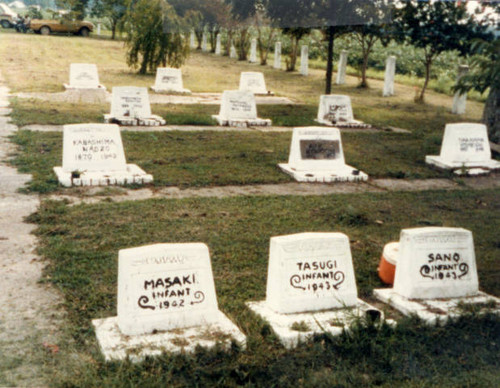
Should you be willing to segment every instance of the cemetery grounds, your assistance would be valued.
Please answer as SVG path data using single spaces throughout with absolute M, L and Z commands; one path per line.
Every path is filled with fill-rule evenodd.
M 122 132 L 127 162 L 136 164 L 155 177 L 152 187 L 61 189 L 52 171 L 62 158 L 62 136 L 60 124 L 102 122 L 102 115 L 109 112 L 109 104 L 93 104 L 33 99 L 27 93 L 62 93 L 71 62 L 96 62 L 101 82 L 109 89 L 117 85 L 152 86 L 155 75 L 139 76 L 125 66 L 123 44 L 106 40 L 3 34 L 0 40 L 0 70 L 11 90 L 12 123 L 21 128 L 9 139 L 19 147 L 10 155 L 9 163 L 33 178 L 21 191 L 42 201 L 38 209 L 25 220 L 36 225 L 37 253 L 45 265 L 41 281 L 60 295 L 52 307 L 57 316 L 56 335 L 47 339 L 36 327 L 19 342 L 17 352 L 6 352 L 0 343 L 0 385 L 109 386 L 409 386 L 500 386 L 500 319 L 487 314 L 481 315 L 464 305 L 464 318 L 431 328 L 412 318 L 404 318 L 380 304 L 388 316 L 398 319 L 398 326 L 375 328 L 362 322 L 351 332 L 335 338 L 324 334 L 292 350 L 284 350 L 266 323 L 246 309 L 245 301 L 265 299 L 269 237 L 309 231 L 341 232 L 349 235 L 360 299 L 376 304 L 371 291 L 382 286 L 376 272 L 383 244 L 398 239 L 401 228 L 425 226 L 465 227 L 473 232 L 481 290 L 499 297 L 500 204 L 498 174 L 488 178 L 458 178 L 425 166 L 424 155 L 438 154 L 445 123 L 481 120 L 482 102 L 469 100 L 465 117 L 449 114 L 452 97 L 429 91 L 425 104 L 415 105 L 413 85 L 396 84 L 396 97 L 381 98 L 382 81 L 371 79 L 369 90 L 357 89 L 357 77 L 350 75 L 346 86 L 332 86 L 335 93 L 351 95 L 355 118 L 374 125 L 378 130 L 342 132 L 346 162 L 368 173 L 372 181 L 367 184 L 342 184 L 325 193 L 321 185 L 297 185 L 275 166 L 288 159 L 291 134 L 285 127 L 313 125 L 325 72 L 311 68 L 309 77 L 199 53 L 193 54 L 183 68 L 184 86 L 194 92 L 219 92 L 237 87 L 240 71 L 263 71 L 270 90 L 293 101 L 294 105 L 258 105 L 259 117 L 271 118 L 280 131 L 210 131 L 218 105 L 151 104 L 153 113 L 164 117 L 169 125 L 187 126 L 176 131 L 158 132 L 146 129 Z M 247 350 L 234 345 L 229 351 L 200 349 L 193 355 L 163 355 L 135 365 L 127 362 L 104 363 L 90 320 L 116 315 L 117 250 L 160 242 L 204 242 L 209 246 L 219 306 L 247 336 Z M 273 185 L 273 195 L 261 195 L 260 188 Z M 395 132 L 390 127 L 408 130 Z

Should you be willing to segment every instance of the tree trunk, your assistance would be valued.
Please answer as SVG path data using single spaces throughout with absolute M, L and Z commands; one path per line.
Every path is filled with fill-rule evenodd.
M 292 35 L 291 40 L 291 49 L 289 57 L 290 58 L 286 60 L 286 71 L 290 71 L 290 72 L 295 70 L 298 52 L 299 38 L 296 38 L 298 37 Z
M 248 30 L 249 29 L 245 28 L 240 31 L 239 44 L 237 49 L 238 53 L 238 59 L 241 61 L 246 61 L 247 59 L 247 48 Z
M 329 26 L 327 34 L 328 44 L 328 53 L 327 62 L 326 77 L 326 81 L 325 94 L 327 95 L 331 94 L 331 89 L 333 73 L 333 58 L 334 40 L 334 36 L 335 30 L 334 26 Z
M 424 95 L 428 85 L 430 78 L 430 73 L 432 62 L 432 57 L 428 57 L 427 59 L 426 57 L 425 70 L 425 81 L 419 96 L 416 101 L 417 102 L 424 102 Z
M 117 24 L 118 24 L 118 20 L 112 19 L 111 22 L 112 33 L 111 40 L 115 40 Z
M 359 87 L 363 88 L 367 88 L 368 86 L 366 74 L 368 65 L 368 58 L 369 52 L 363 52 L 362 74 L 362 78 Z
M 202 40 L 203 36 L 203 32 L 195 32 L 196 42 L 197 40 L 197 45 L 196 50 L 201 50 Z
M 484 108 L 482 121 L 487 125 L 488 129 L 488 133 L 490 140 L 496 143 L 500 143 L 500 89 L 491 88 Z

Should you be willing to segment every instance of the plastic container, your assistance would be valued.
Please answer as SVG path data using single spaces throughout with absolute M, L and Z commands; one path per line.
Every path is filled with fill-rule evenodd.
M 380 262 L 378 269 L 378 273 L 381 280 L 386 284 L 392 285 L 394 282 L 395 271 L 399 254 L 399 242 L 390 242 L 384 246 L 384 247 Z

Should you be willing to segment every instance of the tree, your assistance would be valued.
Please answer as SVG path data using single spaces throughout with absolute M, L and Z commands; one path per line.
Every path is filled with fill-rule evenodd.
M 397 11 L 395 34 L 396 39 L 402 42 L 407 42 L 415 47 L 423 49 L 424 54 L 425 78 L 424 84 L 416 100 L 422 103 L 431 75 L 432 62 L 444 51 L 457 50 L 460 55 L 464 56 L 469 52 L 471 39 L 483 36 L 485 30 L 467 12 L 465 3 L 461 4 L 453 2 L 438 1 L 434 2 L 426 1 L 408 1 L 405 6 Z
M 139 74 L 145 74 L 148 70 L 154 72 L 159 65 L 178 67 L 182 65 L 187 57 L 189 50 L 188 44 L 182 37 L 181 33 L 183 26 L 182 20 L 178 16 L 173 8 L 164 0 L 138 0 L 131 8 L 126 17 L 126 28 L 127 34 L 126 45 L 128 49 L 127 56 L 127 61 L 128 65 L 134 68 L 139 68 Z
M 471 71 L 466 75 L 461 77 L 454 89 L 462 93 L 472 90 L 476 90 L 482 93 L 489 91 L 483 113 L 482 121 L 487 125 L 490 139 L 496 142 L 500 142 L 500 39 L 490 40 L 484 38 L 478 39 L 472 44 L 471 52 L 476 55 L 471 58 Z M 496 4 L 496 11 L 497 17 L 500 17 L 500 4 Z M 500 19 L 497 19 L 497 24 L 496 29 L 498 34 L 500 30 Z
M 56 0 L 57 6 L 66 9 L 70 10 L 69 18 L 74 18 L 78 20 L 82 20 L 85 18 L 88 4 L 91 0 Z
M 231 7 L 231 14 L 233 19 L 237 24 L 238 26 L 233 33 L 234 41 L 239 60 L 247 60 L 247 54 L 250 44 L 250 38 L 249 27 L 251 23 L 251 20 L 255 14 L 256 10 L 256 0 L 226 0 Z
M 95 0 L 93 7 L 93 13 L 97 16 L 104 17 L 108 19 L 110 23 L 112 35 L 110 39 L 114 40 L 116 36 L 116 31 L 119 24 L 123 19 L 126 14 L 127 10 L 127 6 L 128 0 Z
M 259 51 L 260 63 L 262 66 L 266 65 L 269 53 L 273 42 L 277 32 L 277 29 L 272 27 L 270 20 L 267 14 L 267 10 L 265 4 L 263 0 L 259 0 L 259 1 L 256 5 L 255 22 L 255 26 L 257 30 L 258 35 L 257 40 L 257 46 Z

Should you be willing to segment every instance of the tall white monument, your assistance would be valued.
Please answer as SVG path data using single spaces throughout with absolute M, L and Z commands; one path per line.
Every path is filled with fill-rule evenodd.
M 216 42 L 215 55 L 222 55 L 222 50 L 221 37 L 221 33 L 217 34 Z
M 301 57 L 300 74 L 304 76 L 308 76 L 309 64 L 309 50 L 307 45 L 303 45 L 301 48 Z
M 340 56 L 338 64 L 337 75 L 336 80 L 336 84 L 341 85 L 345 84 L 346 72 L 347 67 L 348 51 L 346 50 L 342 50 Z
M 255 38 L 251 40 L 250 56 L 249 61 L 251 63 L 257 63 L 257 41 Z
M 465 114 L 466 110 L 467 93 L 464 93 L 456 92 L 454 96 L 452 109 L 452 113 L 457 114 Z M 468 73 L 469 69 L 469 66 L 465 65 L 460 65 L 458 70 L 458 74 L 457 81 Z
M 384 82 L 383 97 L 393 96 L 395 94 L 394 90 L 394 86 L 396 66 L 396 56 L 389 56 L 386 61 L 385 75 Z
M 282 43 L 280 42 L 276 42 L 275 45 L 274 58 L 274 62 L 273 67 L 276 69 L 281 69 L 281 59 L 282 47 Z

